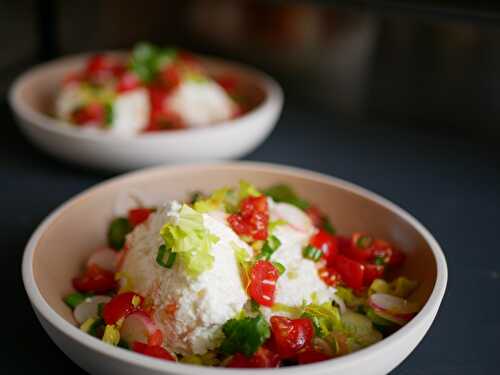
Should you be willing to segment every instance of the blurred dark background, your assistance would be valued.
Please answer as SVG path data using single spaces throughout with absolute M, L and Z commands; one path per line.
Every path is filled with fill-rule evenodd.
M 65 54 L 98 49 L 127 48 L 137 41 L 144 40 L 187 47 L 199 52 L 221 55 L 253 64 L 275 75 L 284 86 L 288 99 L 298 105 L 360 119 L 376 119 L 403 126 L 439 129 L 455 134 L 479 137 L 499 136 L 500 111 L 496 101 L 500 93 L 499 75 L 500 71 L 500 31 L 495 10 L 482 2 L 412 1 L 308 1 L 188 0 L 177 1 L 131 0 L 86 1 L 82 0 L 60 1 L 8 0 L 0 3 L 0 34 L 5 35 L 0 53 L 0 92 L 4 93 L 15 75 L 35 63 Z M 356 121 L 362 127 L 364 121 Z

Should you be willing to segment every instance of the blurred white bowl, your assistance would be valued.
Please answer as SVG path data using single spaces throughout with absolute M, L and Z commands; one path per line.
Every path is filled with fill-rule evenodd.
M 37 145 L 45 151 L 57 157 L 83 165 L 103 169 L 123 171 L 157 164 L 190 162 L 238 158 L 250 152 L 263 142 L 273 129 L 282 109 L 283 101 L 282 89 L 274 80 L 265 74 L 246 66 L 217 59 L 199 56 L 211 75 L 223 73 L 229 73 L 238 77 L 242 83 L 244 94 L 256 101 L 255 107 L 241 117 L 204 128 L 141 134 L 128 138 L 98 133 L 89 133 L 63 123 L 50 115 L 59 85 L 65 75 L 82 67 L 89 54 L 83 54 L 59 59 L 33 68 L 20 76 L 10 88 L 9 101 L 23 132 Z

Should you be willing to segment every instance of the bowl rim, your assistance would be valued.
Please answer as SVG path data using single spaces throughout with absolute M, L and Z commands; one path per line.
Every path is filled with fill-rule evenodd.
M 399 216 L 420 233 L 428 244 L 436 263 L 436 280 L 430 296 L 418 314 L 408 323 L 390 336 L 375 344 L 356 352 L 324 362 L 274 369 L 259 369 L 259 374 L 266 375 L 278 374 L 297 375 L 302 374 L 306 367 L 312 374 L 329 369 L 341 368 L 357 360 L 368 360 L 377 356 L 380 348 L 385 345 L 395 344 L 411 333 L 417 333 L 425 324 L 430 315 L 433 320 L 445 293 L 448 276 L 447 262 L 441 247 L 429 231 L 415 218 L 403 209 L 381 196 L 357 185 L 339 178 L 300 168 L 271 163 L 255 162 L 218 162 L 216 163 L 196 163 L 180 165 L 152 167 L 124 174 L 104 181 L 86 189 L 63 203 L 47 216 L 37 228 L 27 243 L 22 259 L 22 276 L 25 290 L 35 310 L 56 329 L 71 339 L 100 354 L 131 364 L 157 371 L 167 373 L 171 372 L 184 375 L 192 374 L 193 365 L 166 361 L 149 357 L 107 344 L 83 332 L 56 313 L 46 301 L 40 292 L 34 278 L 33 267 L 33 255 L 38 243 L 48 226 L 64 211 L 86 197 L 113 184 L 137 177 L 146 177 L 181 169 L 188 171 L 212 169 L 231 169 L 238 168 L 252 170 L 258 169 L 267 172 L 275 172 L 305 178 L 317 182 L 332 184 L 352 192 L 364 198 L 375 202 Z M 199 375 L 217 375 L 223 371 L 230 375 L 256 374 L 254 369 L 236 369 L 195 366 Z
M 254 77 L 258 80 L 257 86 L 263 90 L 264 96 L 262 102 L 248 112 L 236 118 L 216 123 L 206 127 L 182 129 L 178 131 L 146 133 L 141 133 L 131 136 L 120 136 L 103 133 L 96 133 L 84 132 L 76 128 L 65 121 L 59 120 L 34 108 L 21 98 L 21 90 L 28 80 L 57 64 L 61 64 L 65 61 L 78 61 L 83 60 L 96 53 L 100 53 L 120 55 L 128 52 L 123 50 L 105 50 L 66 55 L 34 66 L 21 73 L 10 86 L 8 92 L 8 101 L 15 114 L 31 126 L 38 127 L 46 131 L 78 139 L 85 139 L 98 142 L 121 141 L 163 139 L 179 140 L 196 135 L 204 136 L 208 133 L 220 132 L 232 128 L 241 130 L 246 127 L 253 126 L 255 118 L 268 111 L 280 113 L 284 100 L 284 93 L 279 83 L 268 74 L 249 65 L 239 62 L 202 54 L 194 55 L 210 63 L 220 65 Z

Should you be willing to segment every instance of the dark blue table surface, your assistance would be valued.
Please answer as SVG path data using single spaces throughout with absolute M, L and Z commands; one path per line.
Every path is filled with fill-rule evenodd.
M 425 130 L 365 121 L 361 122 L 334 117 L 326 113 L 317 113 L 288 104 L 276 129 L 267 141 L 246 159 L 280 163 L 303 167 L 343 178 L 361 185 L 390 199 L 417 217 L 437 238 L 446 254 L 449 268 L 448 290 L 436 320 L 421 344 L 393 373 L 398 375 L 499 373 L 500 353 L 498 343 L 500 336 L 500 247 L 498 240 L 500 225 L 500 154 L 494 140 L 461 136 L 453 132 Z M 0 196 L 2 211 L 0 218 L 0 277 L 2 289 L 2 338 L 0 342 L 0 368 L 4 374 L 33 372 L 39 374 L 68 373 L 75 374 L 82 373 L 50 340 L 36 320 L 22 285 L 20 269 L 23 249 L 29 237 L 38 224 L 57 206 L 75 194 L 111 176 L 62 163 L 38 151 L 25 140 L 17 129 L 6 104 L 2 101 L 0 107 L 2 134 L 0 141 Z

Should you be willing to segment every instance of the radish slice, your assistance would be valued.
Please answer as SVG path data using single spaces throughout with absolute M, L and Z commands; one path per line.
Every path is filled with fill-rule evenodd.
M 387 294 L 380 293 L 372 294 L 368 300 L 368 304 L 375 309 L 382 311 L 395 316 L 399 318 L 404 319 L 412 316 L 419 311 L 419 306 L 415 303 L 409 302 L 405 299 L 394 296 Z
M 270 209 L 271 215 L 277 219 L 283 220 L 294 229 L 300 232 L 305 233 L 312 233 L 314 230 L 312 223 L 308 216 L 300 209 L 290 204 L 286 203 L 277 203 L 270 205 Z
M 104 304 L 110 301 L 112 297 L 106 296 L 95 296 L 87 298 L 74 309 L 73 314 L 75 319 L 80 325 L 90 318 L 96 318 L 98 315 L 99 304 L 104 303 Z
M 157 334 L 158 329 L 156 325 L 152 319 L 145 313 L 141 311 L 137 311 L 127 316 L 122 325 L 120 331 L 120 335 L 123 340 L 130 344 L 137 341 L 147 344 L 150 337 Z
M 106 247 L 104 247 L 95 251 L 89 258 L 87 262 L 87 268 L 93 264 L 94 264 L 103 269 L 108 271 L 115 272 L 117 263 L 117 253 L 116 251 Z

